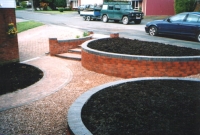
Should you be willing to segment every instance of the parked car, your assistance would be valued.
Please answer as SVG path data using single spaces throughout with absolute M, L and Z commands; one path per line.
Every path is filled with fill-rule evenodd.
M 86 4 L 88 5 L 80 5 L 77 10 L 78 12 L 79 15 L 81 10 L 82 11 L 89 8 L 94 8 L 94 6 L 90 4 Z
M 82 11 L 85 9 L 86 5 L 80 5 L 77 10 L 78 12 L 79 15 L 81 10 Z
M 136 24 L 140 24 L 142 19 L 143 19 L 143 14 L 142 12 L 134 11 L 130 2 L 104 2 L 101 10 L 101 17 L 104 23 L 108 22 L 110 20 L 114 20 L 116 22 L 122 21 L 122 23 L 126 25 L 127 24 L 132 21 L 136 22 L 134 23 Z
M 157 34 L 175 35 L 189 37 L 195 38 L 199 43 L 200 41 L 200 12 L 184 12 L 165 19 L 163 20 L 157 20 L 150 22 L 147 23 L 145 29 L 146 33 L 149 33 L 149 35 L 154 36 L 159 35 Z

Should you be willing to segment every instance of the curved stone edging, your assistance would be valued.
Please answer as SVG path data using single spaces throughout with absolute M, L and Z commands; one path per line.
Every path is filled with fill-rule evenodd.
M 108 87 L 124 83 L 129 82 L 137 81 L 148 80 L 183 80 L 192 81 L 196 81 L 200 82 L 200 80 L 198 79 L 185 78 L 169 77 L 145 77 L 141 78 L 127 79 L 117 81 L 104 84 L 93 88 L 84 93 L 76 99 L 76 100 L 70 107 L 68 111 L 67 120 L 69 129 L 70 129 L 72 133 L 69 135 L 92 135 L 92 134 L 85 126 L 82 121 L 81 115 L 81 111 L 84 105 L 91 97 L 91 96 L 99 91 Z
M 180 77 L 184 77 L 189 75 L 196 74 L 200 72 L 200 56 L 179 56 L 175 57 L 165 56 L 145 56 L 133 55 L 119 54 L 100 51 L 89 48 L 87 44 L 95 40 L 91 40 L 84 42 L 82 45 L 82 66 L 89 70 L 108 75 L 126 78 L 141 77 L 146 77 L 151 76 L 158 77 L 163 76 Z M 99 39 L 94 39 L 97 40 Z
M 71 70 L 67 68 L 66 67 L 64 63 L 63 65 L 63 61 L 61 61 L 52 57 L 42 57 L 42 58 L 35 60 L 26 62 L 26 64 L 34 66 L 42 70 L 44 75 L 42 79 L 35 83 L 23 89 L 10 93 L 5 94 L 0 96 L 0 112 L 10 109 L 18 107 L 29 104 L 33 102 L 41 99 L 54 93 L 58 91 L 71 81 L 73 74 Z M 54 65 L 52 65 L 52 61 L 54 61 Z

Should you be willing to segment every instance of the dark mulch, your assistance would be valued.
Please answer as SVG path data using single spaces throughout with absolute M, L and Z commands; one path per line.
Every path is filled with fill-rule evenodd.
M 135 40 L 123 38 L 104 38 L 106 39 L 102 39 L 90 42 L 87 46 L 93 49 L 108 52 L 124 54 L 136 55 L 153 56 L 195 56 L 200 55 L 200 50 L 193 49 L 189 48 L 176 46 L 172 45 L 168 45 L 160 43 L 155 42 L 151 42 Z
M 40 80 L 43 76 L 43 72 L 39 69 L 33 66 L 25 64 L 19 63 L 12 63 L 8 64 L 5 65 L 1 66 L 0 67 L 0 95 L 2 95 L 6 93 L 12 92 L 17 90 L 22 89 L 31 85 Z
M 85 125 L 94 135 L 200 135 L 200 83 L 196 82 L 176 80 L 150 80 L 146 81 L 131 82 L 122 84 L 115 86 L 109 87 L 93 95 L 89 101 L 85 104 L 82 110 L 82 118 Z

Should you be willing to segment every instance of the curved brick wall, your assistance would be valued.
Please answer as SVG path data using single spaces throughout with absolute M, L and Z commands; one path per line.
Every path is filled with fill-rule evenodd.
M 127 55 L 113 53 L 109 53 L 95 50 L 87 47 L 88 43 L 93 41 L 93 39 L 82 44 L 82 66 L 89 70 L 100 73 L 112 76 L 120 77 L 124 78 L 143 77 L 159 77 L 163 76 L 174 77 L 183 77 L 191 75 L 200 73 L 200 56 L 191 56 L 173 57 L 169 57 L 149 56 Z

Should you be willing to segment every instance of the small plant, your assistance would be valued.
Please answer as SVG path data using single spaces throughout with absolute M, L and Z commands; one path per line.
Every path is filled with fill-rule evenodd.
M 76 38 L 80 38 L 80 36 L 78 35 L 76 35 Z
M 65 11 L 64 10 L 64 8 L 59 8 L 58 10 L 61 12 Z
M 11 37 L 12 37 L 16 36 L 17 32 L 17 30 L 15 26 L 14 27 L 14 23 L 9 23 L 8 25 L 8 29 L 7 34 Z
M 89 32 L 84 32 L 83 35 L 83 37 L 89 36 Z

